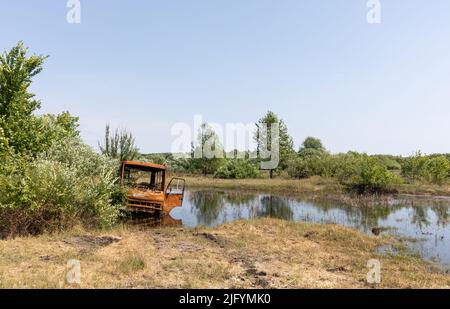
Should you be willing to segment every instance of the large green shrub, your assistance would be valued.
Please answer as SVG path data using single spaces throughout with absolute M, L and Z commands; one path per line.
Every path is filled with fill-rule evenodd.
M 118 163 L 94 152 L 90 147 L 83 143 L 77 137 L 56 143 L 47 151 L 31 162 L 21 158 L 10 159 L 9 167 L 4 166 L 0 180 L 0 220 L 2 224 L 0 231 L 1 236 L 42 232 L 68 228 L 77 224 L 99 227 L 107 227 L 113 225 L 119 218 L 121 205 L 121 188 L 116 184 Z
M 317 175 L 321 176 L 325 176 L 325 165 L 326 159 L 324 155 L 315 155 L 311 156 L 299 156 L 289 161 L 288 165 L 287 172 L 290 177 L 302 179 L 300 178 L 306 178 Z
M 422 180 L 429 182 L 433 184 L 442 185 L 448 179 L 450 167 L 450 162 L 445 155 L 438 155 L 424 156 L 418 151 L 415 155 L 404 159 L 402 163 L 402 175 L 406 178 L 411 181 Z
M 289 161 L 288 164 L 287 172 L 290 177 L 299 179 L 306 178 L 313 176 L 314 174 L 308 163 L 304 158 L 298 157 Z
M 400 178 L 388 170 L 387 166 L 381 162 L 377 157 L 372 157 L 365 154 L 361 154 L 354 152 L 348 152 L 350 153 L 330 156 L 327 159 L 325 170 L 328 175 L 335 177 L 343 185 L 352 190 L 362 193 L 380 193 L 392 190 L 395 185 L 401 182 Z
M 420 151 L 418 152 L 417 152 L 412 156 L 404 159 L 401 165 L 401 167 L 402 175 L 406 178 L 412 181 L 417 180 L 423 176 L 423 171 L 425 163 L 427 159 L 426 157 L 422 155 Z
M 423 165 L 422 172 L 422 176 L 429 182 L 435 184 L 442 185 L 448 178 L 450 168 L 450 164 L 447 158 L 441 155 L 442 156 L 431 157 L 426 160 Z
M 214 176 L 215 178 L 230 179 L 238 179 L 255 178 L 259 175 L 259 171 L 255 164 L 248 160 L 244 159 L 230 159 L 223 165 L 217 170 Z
M 360 192 L 363 193 L 369 192 L 370 193 L 380 193 L 385 192 L 391 190 L 393 185 L 400 183 L 401 180 L 395 175 L 388 171 L 387 167 L 381 163 L 375 158 L 363 155 L 359 163 L 358 172 L 350 178 L 350 186 Z

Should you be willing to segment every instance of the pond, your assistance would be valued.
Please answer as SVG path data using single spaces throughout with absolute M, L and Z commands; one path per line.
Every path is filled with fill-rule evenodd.
M 277 218 L 292 221 L 315 223 L 338 224 L 354 228 L 369 234 L 379 231 L 408 239 L 407 244 L 414 251 L 418 253 L 425 259 L 434 260 L 447 269 L 450 269 L 450 199 L 433 200 L 421 199 L 403 199 L 385 206 L 357 207 L 352 207 L 333 202 L 312 202 L 297 198 L 268 194 L 255 194 L 237 191 L 225 191 L 208 190 L 204 191 L 187 191 L 182 207 L 174 209 L 164 223 L 168 225 L 181 225 L 189 227 L 204 226 L 215 226 L 235 220 L 263 217 Z

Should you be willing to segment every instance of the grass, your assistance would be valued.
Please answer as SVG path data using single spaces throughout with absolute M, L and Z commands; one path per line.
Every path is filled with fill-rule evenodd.
M 320 196 L 343 201 L 347 200 L 350 202 L 355 199 L 364 199 L 363 197 L 354 195 L 348 193 L 343 186 L 338 183 L 336 179 L 316 176 L 306 179 L 294 179 L 278 178 L 270 179 L 266 178 L 256 179 L 215 179 L 210 177 L 200 176 L 183 176 L 186 180 L 187 186 L 193 188 L 232 189 L 262 191 L 272 193 L 313 195 Z M 450 185 L 435 185 L 423 183 L 415 183 L 413 184 L 406 184 L 398 185 L 394 190 L 398 194 L 405 194 L 429 196 L 450 196 Z M 370 200 L 372 196 L 367 196 Z
M 238 221 L 215 228 L 159 228 L 143 231 L 125 227 L 112 230 L 106 235 L 100 232 L 79 230 L 69 233 L 19 238 L 0 241 L 0 288 L 202 288 L 418 288 L 450 288 L 450 276 L 440 273 L 430 264 L 401 250 L 396 250 L 396 254 L 377 254 L 377 248 L 385 245 L 402 246 L 392 238 L 368 236 L 354 230 L 334 225 L 315 225 L 289 222 L 271 219 L 262 219 L 253 221 Z M 371 258 L 380 260 L 382 267 L 382 281 L 378 286 L 366 283 L 367 263 Z M 78 259 L 81 263 L 81 284 L 74 286 L 64 282 L 67 271 L 66 263 L 70 259 Z
M 295 179 L 276 178 L 272 179 L 263 178 L 253 179 L 218 179 L 201 176 L 191 177 L 193 176 L 185 176 L 187 186 L 192 187 L 205 187 L 212 188 L 250 190 L 278 193 L 295 193 L 299 194 L 310 193 L 316 193 L 337 194 L 343 192 L 343 188 L 335 180 L 330 178 L 314 177 L 299 180 Z
M 128 253 L 124 259 L 118 264 L 117 271 L 126 274 L 128 274 L 140 271 L 144 269 L 146 265 L 144 260 L 140 254 L 138 253 Z

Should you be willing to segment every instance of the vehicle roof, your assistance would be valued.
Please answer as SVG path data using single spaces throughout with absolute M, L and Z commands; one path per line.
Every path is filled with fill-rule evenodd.
M 139 167 L 162 170 L 166 170 L 166 166 L 163 165 L 146 162 L 134 161 L 122 161 L 122 164 L 129 166 Z

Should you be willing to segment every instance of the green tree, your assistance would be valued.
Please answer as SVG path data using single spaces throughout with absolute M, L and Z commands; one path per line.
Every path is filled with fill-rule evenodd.
M 209 125 L 205 123 L 200 127 L 197 138 L 197 146 L 193 148 L 192 153 L 193 157 L 191 160 L 192 168 L 196 170 L 201 170 L 204 175 L 210 174 L 214 174 L 220 166 L 224 163 L 224 159 L 225 153 L 222 145 L 217 134 Z
M 25 46 L 20 42 L 8 52 L 4 52 L 0 57 L 0 151 L 4 151 L 7 147 L 9 151 L 21 155 L 28 155 L 35 157 L 40 153 L 51 147 L 52 144 L 63 139 L 78 136 L 78 117 L 72 117 L 68 112 L 57 115 L 48 114 L 41 116 L 35 116 L 34 112 L 40 108 L 40 101 L 35 99 L 35 95 L 28 91 L 34 77 L 42 71 L 42 65 L 46 58 L 43 56 L 27 56 L 28 50 Z
M 105 132 L 104 144 L 102 145 L 99 141 L 99 147 L 101 152 L 105 155 L 112 158 L 117 159 L 121 161 L 126 160 L 132 160 L 136 159 L 139 155 L 139 149 L 135 145 L 135 139 L 131 133 L 124 129 L 116 129 L 114 133 L 115 134 L 111 134 L 109 125 L 106 125 Z
M 300 152 L 307 149 L 311 149 L 319 151 L 325 151 L 325 147 L 323 145 L 321 140 L 317 138 L 313 137 L 308 137 L 303 141 L 302 146 L 300 149 Z
M 42 65 L 47 57 L 43 56 L 27 56 L 28 50 L 20 41 L 16 46 L 0 55 L 0 128 L 2 128 L 3 139 L 7 140 L 10 147 L 17 153 L 27 153 L 35 155 L 42 148 L 41 141 L 35 138 L 36 134 L 41 132 L 42 124 L 40 120 L 32 114 L 33 112 L 40 108 L 40 101 L 36 100 L 35 95 L 28 91 L 33 78 L 42 71 Z
M 257 153 L 259 158 L 261 159 L 261 154 L 263 150 L 268 150 L 266 151 L 272 152 L 272 145 L 278 143 L 279 147 L 279 163 L 277 168 L 269 170 L 270 174 L 270 178 L 273 178 L 273 172 L 279 169 L 283 170 L 287 168 L 289 159 L 290 160 L 295 152 L 293 146 L 293 138 L 289 135 L 287 127 L 283 120 L 278 117 L 275 113 L 268 111 L 265 116 L 260 119 L 256 124 L 257 128 L 254 138 L 257 144 Z M 279 124 L 279 135 L 277 140 L 272 141 L 272 124 Z

